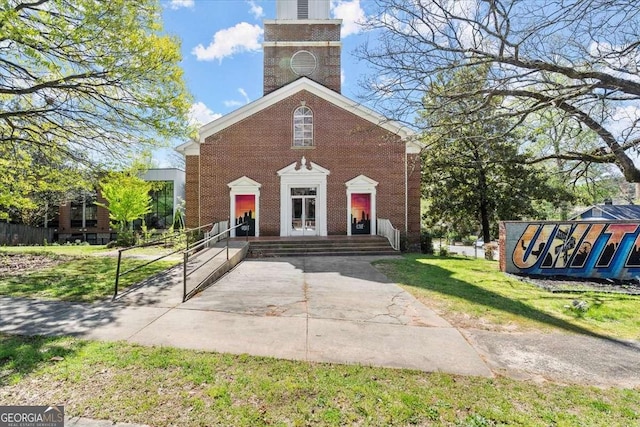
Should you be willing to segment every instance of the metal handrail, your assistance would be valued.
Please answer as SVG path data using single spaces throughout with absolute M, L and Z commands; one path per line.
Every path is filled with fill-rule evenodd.
M 187 294 L 187 281 L 188 277 L 212 259 L 221 253 L 226 250 L 226 259 L 229 260 L 229 244 L 230 232 L 235 229 L 244 226 L 244 222 L 231 227 L 229 227 L 223 231 L 217 234 L 208 236 L 195 243 L 195 245 L 190 248 L 185 249 L 183 253 L 183 302 L 185 302 L 189 296 L 195 292 L 200 284 L 193 289 Z M 189 260 L 189 254 L 207 246 L 211 240 L 216 239 L 226 234 L 226 243 L 224 248 L 222 248 L 199 266 L 194 269 L 190 272 L 187 272 L 187 264 Z
M 394 227 L 389 219 L 378 218 L 377 231 L 377 235 L 387 238 L 394 250 L 400 250 L 400 231 Z
M 213 223 L 210 223 L 196 228 L 186 229 L 181 232 L 179 231 L 168 236 L 164 236 L 158 239 L 124 248 L 118 249 L 118 257 L 115 282 L 114 287 L 114 293 L 112 299 L 113 300 L 117 299 L 120 278 L 125 275 L 165 258 L 169 256 L 182 251 L 182 249 L 178 249 L 169 253 L 132 268 L 120 274 L 122 253 L 133 249 L 151 246 L 166 240 L 171 237 L 176 237 L 184 234 L 186 237 L 186 241 L 187 249 L 189 246 L 189 233 L 206 227 L 210 227 Z

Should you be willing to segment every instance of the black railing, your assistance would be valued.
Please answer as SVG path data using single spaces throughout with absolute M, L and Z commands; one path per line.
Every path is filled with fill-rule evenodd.
M 121 267 L 122 255 L 123 253 L 134 249 L 152 246 L 156 246 L 162 244 L 166 244 L 169 239 L 179 239 L 184 236 L 187 250 L 189 249 L 190 237 L 193 233 L 198 233 L 195 235 L 199 235 L 201 230 L 205 228 L 211 228 L 212 223 L 195 228 L 189 229 L 164 236 L 160 238 L 125 248 L 118 249 L 118 257 L 113 295 L 112 300 L 116 299 L 118 294 L 120 278 L 126 275 L 179 252 L 183 251 L 183 248 L 179 248 L 151 260 L 147 262 L 132 268 L 124 272 L 120 273 Z
M 211 260 L 226 250 L 226 260 L 229 261 L 229 240 L 231 231 L 244 225 L 247 223 L 242 223 L 231 227 L 227 226 L 225 230 L 214 235 L 210 235 L 197 242 L 185 250 L 183 256 L 183 302 L 184 302 L 201 290 L 201 286 L 209 279 L 214 272 L 211 273 L 197 284 L 194 288 L 187 292 L 187 286 L 188 278 Z M 213 251 L 207 258 L 202 260 L 200 264 L 190 271 L 188 271 L 188 265 L 190 254 L 195 253 L 208 247 L 212 241 L 217 242 L 224 239 L 226 241 L 224 246 L 218 251 Z

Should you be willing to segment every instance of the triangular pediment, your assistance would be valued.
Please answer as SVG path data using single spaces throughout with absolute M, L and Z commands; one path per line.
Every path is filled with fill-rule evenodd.
M 346 182 L 345 184 L 348 188 L 357 187 L 365 187 L 369 188 L 378 186 L 378 182 L 364 175 L 360 175 Z
M 246 176 L 243 176 L 227 184 L 229 188 L 233 188 L 232 189 L 241 187 L 248 188 L 260 188 L 261 184 L 254 180 Z
M 232 125 L 241 121 L 303 90 L 312 93 L 329 102 L 393 133 L 406 140 L 410 139 L 416 134 L 411 129 L 404 125 L 388 119 L 376 112 L 308 78 L 302 77 L 250 103 L 203 126 L 199 130 L 199 142 L 203 143 L 207 137 L 217 133 Z
M 307 160 L 303 157 L 300 162 L 300 166 L 298 168 L 298 162 L 295 162 L 277 171 L 278 176 L 289 176 L 293 175 L 297 176 L 308 175 L 329 175 L 331 171 L 311 161 L 307 166 Z

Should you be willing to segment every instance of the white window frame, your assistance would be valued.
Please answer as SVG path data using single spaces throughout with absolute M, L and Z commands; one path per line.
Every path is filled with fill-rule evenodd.
M 295 108 L 293 113 L 292 130 L 293 132 L 292 147 L 299 148 L 314 147 L 314 135 L 313 110 L 309 107 L 305 105 L 301 105 Z M 298 117 L 302 117 L 303 122 L 299 125 L 303 127 L 301 128 L 302 136 L 297 138 L 296 131 L 296 120 Z M 308 114 L 299 115 L 299 112 L 303 110 L 308 111 Z M 310 138 L 304 136 L 305 132 L 310 130 Z M 310 123 L 304 123 L 304 119 L 305 118 L 310 117 Z

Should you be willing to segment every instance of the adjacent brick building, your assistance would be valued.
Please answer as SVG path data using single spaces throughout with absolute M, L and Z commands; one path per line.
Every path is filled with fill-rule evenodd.
M 102 205 L 108 204 L 101 194 L 99 190 L 89 191 L 84 190 L 77 193 L 75 197 L 62 203 L 58 208 L 58 214 L 45 220 L 44 226 L 54 228 L 54 240 L 61 242 L 87 242 L 91 244 L 105 244 L 117 238 L 116 230 L 112 228 L 108 209 L 97 205 L 96 202 Z M 162 187 L 155 188 L 151 194 L 151 211 L 144 217 L 145 223 L 149 229 L 163 230 L 173 226 L 174 219 L 178 210 L 182 211 L 182 206 L 185 195 L 185 172 L 179 169 L 170 168 L 162 169 L 149 169 L 140 177 L 146 181 L 162 183 Z M 138 227 L 142 221 L 133 224 Z
M 410 130 L 343 96 L 340 92 L 340 20 L 329 19 L 329 0 L 277 0 L 277 20 L 265 20 L 264 63 L 264 97 L 201 127 L 198 141 L 189 141 L 177 148 L 186 156 L 186 226 L 193 227 L 230 218 L 235 222 L 248 221 L 251 225 L 249 234 L 274 236 L 375 234 L 379 218 L 388 219 L 412 240 L 418 238 L 420 223 L 420 147 L 414 141 Z

